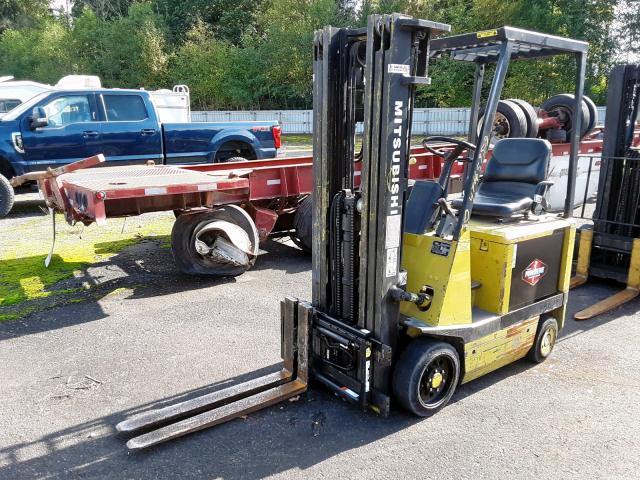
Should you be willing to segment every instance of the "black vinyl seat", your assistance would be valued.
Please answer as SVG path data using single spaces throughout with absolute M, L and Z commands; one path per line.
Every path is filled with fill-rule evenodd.
M 551 146 L 548 140 L 524 138 L 501 139 L 496 143 L 491 156 L 487 164 L 483 178 L 474 200 L 472 214 L 477 215 L 507 218 L 517 214 L 525 213 L 540 203 L 546 192 L 553 182 L 546 181 L 551 153 Z M 452 201 L 453 208 L 460 208 L 462 204 L 462 197 Z

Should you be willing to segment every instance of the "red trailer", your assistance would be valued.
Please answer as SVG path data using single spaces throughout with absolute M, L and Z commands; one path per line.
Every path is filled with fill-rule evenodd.
M 141 165 L 94 168 L 105 160 L 99 155 L 53 171 L 29 174 L 29 178 L 16 178 L 11 182 L 16 185 L 25 180 L 36 180 L 48 206 L 64 213 L 67 223 L 102 224 L 109 218 L 139 215 L 143 213 L 174 210 L 177 219 L 172 230 L 172 252 L 180 270 L 192 274 L 238 275 L 252 266 L 258 253 L 258 244 L 273 233 L 288 234 L 302 249 L 309 249 L 311 244 L 312 156 L 243 162 L 181 166 Z M 438 179 L 444 160 L 420 147 L 412 147 L 409 176 L 411 180 Z M 603 141 L 594 138 L 582 142 L 580 153 L 590 155 L 599 154 Z M 458 160 L 453 170 L 451 192 L 460 191 L 464 163 Z M 562 157 L 569 149 L 569 144 L 553 144 L 553 157 Z M 355 163 L 355 185 L 359 183 L 359 164 Z M 453 147 L 442 145 L 443 151 Z

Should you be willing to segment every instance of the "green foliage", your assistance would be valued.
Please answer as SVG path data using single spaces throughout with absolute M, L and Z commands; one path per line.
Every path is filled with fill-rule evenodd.
M 590 43 L 586 90 L 600 104 L 606 97 L 606 75 L 616 60 L 634 60 L 640 52 L 640 0 L 365 0 L 360 2 L 353 0 L 75 0 L 70 21 L 50 13 L 47 0 L 0 0 L 0 73 L 52 83 L 67 73 L 99 74 L 106 86 L 157 88 L 181 82 L 190 86 L 194 109 L 310 108 L 312 101 L 312 43 L 314 31 L 326 25 L 343 26 L 364 26 L 368 14 L 398 12 L 451 24 L 453 34 L 508 25 L 586 40 Z M 573 62 L 567 59 L 554 58 L 527 62 L 513 62 L 507 77 L 504 96 L 523 98 L 537 105 L 550 95 L 570 90 L 575 72 Z M 418 106 L 462 106 L 469 105 L 473 66 L 442 59 L 431 66 L 432 85 L 418 90 Z
M 0 34 L 7 29 L 30 28 L 35 27 L 38 21 L 48 16 L 49 12 L 49 0 L 0 0 Z
M 62 23 L 52 18 L 46 18 L 38 22 L 37 28 L 15 30 L 11 29 L 6 30 L 0 37 L 0 71 L 4 74 L 10 74 L 18 78 L 31 78 L 47 83 L 56 82 L 60 77 L 73 71 L 71 58 L 72 54 L 68 47 L 70 40 L 69 32 Z

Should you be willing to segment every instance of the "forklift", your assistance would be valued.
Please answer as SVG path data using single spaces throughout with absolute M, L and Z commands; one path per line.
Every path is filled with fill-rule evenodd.
M 578 252 L 575 276 L 571 280 L 571 289 L 585 284 L 590 276 L 625 283 L 627 288 L 574 314 L 575 320 L 586 320 L 614 309 L 640 296 L 640 152 L 636 130 L 640 116 L 640 65 L 627 64 L 615 66 L 610 73 L 608 81 L 607 112 L 595 209 L 591 223 L 579 228 Z
M 443 38 L 433 37 L 450 29 L 449 25 L 396 14 L 370 16 L 366 29 L 324 27 L 314 37 L 314 154 L 312 302 L 286 297 L 281 303 L 281 351 L 284 366 L 279 372 L 171 406 L 135 415 L 117 424 L 117 431 L 136 435 L 126 443 L 131 450 L 143 449 L 250 413 L 303 393 L 312 385 L 324 387 L 346 401 L 386 417 L 393 402 L 419 416 L 431 416 L 449 402 L 457 386 L 526 356 L 539 363 L 550 355 L 565 318 L 575 231 L 572 215 L 580 119 L 572 132 L 567 202 L 562 215 L 545 213 L 550 143 L 541 139 L 503 139 L 496 143 L 481 180 L 481 167 L 487 154 L 492 125 L 486 121 L 476 133 L 479 108 L 484 102 L 486 119 L 494 117 L 510 60 L 564 54 L 575 56 L 577 66 L 575 100 L 581 106 L 587 43 L 508 27 Z M 429 60 L 443 56 L 476 63 L 471 132 L 468 140 L 440 137 L 426 139 L 426 144 L 445 159 L 440 180 L 408 182 L 411 123 L 416 86 L 429 84 Z M 462 196 L 449 201 L 447 192 L 453 163 L 461 158 L 468 165 Z M 496 64 L 487 101 L 480 99 L 486 65 Z M 354 140 L 358 121 L 364 124 L 363 149 L 356 154 Z M 361 176 L 354 175 L 354 160 L 361 163 Z

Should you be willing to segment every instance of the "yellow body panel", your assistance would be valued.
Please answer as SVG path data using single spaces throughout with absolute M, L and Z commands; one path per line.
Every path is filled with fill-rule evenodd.
M 433 288 L 433 299 L 429 307 L 425 312 L 412 303 L 403 302 L 401 306 L 401 314 L 417 318 L 430 325 L 450 325 L 467 324 L 471 322 L 471 301 L 470 244 L 468 232 L 463 234 L 458 242 L 444 240 L 431 234 L 419 235 L 405 233 L 403 249 L 403 267 L 408 273 L 407 291 L 420 293 L 425 285 Z M 447 243 L 450 247 L 449 254 L 445 256 L 432 253 L 433 242 Z
M 532 347 L 535 337 L 539 316 L 521 322 L 471 342 L 464 345 L 464 375 L 461 383 L 467 382 L 524 357 Z
M 459 242 L 436 237 L 433 232 L 419 235 L 405 233 L 403 239 L 403 267 L 407 272 L 407 292 L 432 294 L 431 303 L 427 309 L 421 309 L 411 302 L 401 302 L 401 314 L 417 323 L 407 325 L 407 334 L 412 337 L 424 334 L 421 325 L 446 329 L 451 327 L 472 328 L 474 315 L 478 314 L 477 320 L 495 315 L 502 317 L 509 313 L 512 278 L 520 242 L 550 236 L 559 230 L 564 230 L 558 274 L 557 292 L 568 293 L 575 236 L 574 221 L 547 215 L 535 219 L 498 223 L 494 219 L 482 220 L 472 219 L 461 235 Z M 532 346 L 540 317 L 516 320 L 513 316 L 508 327 L 499 330 L 500 321 L 493 322 L 498 329 L 480 338 L 466 336 L 474 339 L 464 343 L 464 369 L 463 382 L 469 381 L 525 356 Z M 558 320 L 559 328 L 563 325 L 566 307 L 562 306 L 550 312 Z M 442 243 L 449 246 L 448 254 L 443 254 Z M 472 293 L 472 281 L 481 284 Z M 450 339 L 452 334 L 446 334 L 445 340 Z M 439 336 L 435 329 L 433 335 Z

